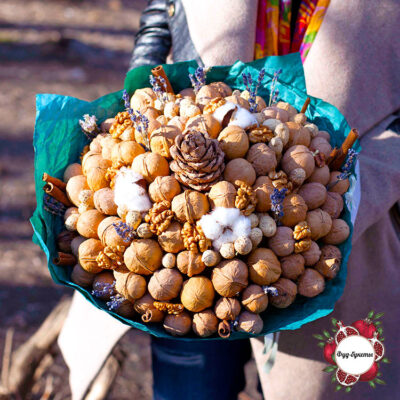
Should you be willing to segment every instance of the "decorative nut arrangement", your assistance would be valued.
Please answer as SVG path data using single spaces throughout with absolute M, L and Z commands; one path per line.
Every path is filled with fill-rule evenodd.
M 124 96 L 126 110 L 107 120 L 98 129 L 80 165 L 76 163 L 67 167 L 61 187 L 69 204 L 64 216 L 66 231 L 58 239 L 60 251 L 71 254 L 71 259 L 75 260 L 71 278 L 78 286 L 93 287 L 93 295 L 106 302 L 109 309 L 127 318 L 162 324 L 170 335 L 181 336 L 192 332 L 201 337 L 216 335 L 227 338 L 232 330 L 254 334 L 262 332 L 264 320 L 258 315 L 272 307 L 288 308 L 298 296 L 315 297 L 325 289 L 326 280 L 335 279 L 343 257 L 338 246 L 350 236 L 350 228 L 341 216 L 343 205 L 342 196 L 349 187 L 349 167 L 343 171 L 329 171 L 329 159 L 332 149 L 326 133 L 319 135 L 318 127 L 287 103 L 274 101 L 267 107 L 263 99 L 250 91 L 234 91 L 224 82 L 196 83 L 194 91 L 188 88 L 176 95 L 167 91 L 164 77 L 151 79 L 152 88 L 139 89 L 130 97 L 125 91 Z

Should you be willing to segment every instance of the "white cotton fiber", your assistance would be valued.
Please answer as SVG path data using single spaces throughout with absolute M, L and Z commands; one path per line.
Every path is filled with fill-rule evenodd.
M 199 222 L 205 236 L 209 239 L 213 240 L 218 238 L 222 233 L 222 227 L 219 223 L 215 221 L 215 219 L 212 214 L 205 214 L 207 215 L 203 215 Z
M 238 106 L 235 112 L 234 112 L 228 125 L 229 126 L 233 125 L 241 127 L 242 129 L 246 129 L 250 127 L 255 125 L 258 126 L 258 124 L 257 120 L 253 114 L 249 111 L 246 109 L 239 106 Z
M 249 237 L 251 230 L 251 222 L 249 218 L 245 216 L 241 215 L 238 219 L 236 219 L 233 226 L 233 230 L 234 232 L 237 236 L 238 237 L 242 236 Z
M 143 181 L 143 177 L 139 174 L 123 166 L 117 174 L 115 181 L 114 194 L 114 200 L 117 206 L 128 211 L 133 211 L 144 212 L 149 210 L 152 206 L 152 204 L 145 189 L 136 182 Z
M 212 213 L 213 216 L 216 222 L 217 222 L 224 226 L 229 226 L 233 223 L 235 219 L 240 217 L 240 211 L 236 208 L 231 208 L 217 207 Z

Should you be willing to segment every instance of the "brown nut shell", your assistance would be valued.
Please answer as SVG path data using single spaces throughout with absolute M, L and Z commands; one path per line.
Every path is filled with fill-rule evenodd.
M 110 217 L 104 218 L 98 226 L 97 231 L 98 236 L 104 246 L 128 246 L 132 240 L 127 240 L 120 236 L 115 228 L 113 224 L 117 224 L 123 221 L 120 218 L 112 216 Z
M 321 255 L 319 260 L 315 266 L 316 270 L 327 279 L 332 279 L 336 276 L 339 271 L 341 265 L 342 257 L 341 251 L 338 247 L 331 245 L 326 245 L 321 248 Z
M 348 238 L 350 234 L 350 230 L 349 226 L 345 220 L 341 219 L 333 219 L 332 221 L 332 225 L 331 229 L 327 235 L 323 238 L 324 243 L 333 245 L 337 245 L 342 243 Z
M 150 148 L 153 153 L 157 153 L 166 158 L 169 159 L 171 158 L 170 149 L 171 146 L 174 145 L 175 139 L 181 132 L 177 127 L 166 125 L 168 126 L 163 126 L 153 131 L 150 137 Z
M 269 172 L 274 170 L 277 165 L 277 161 L 276 157 L 275 152 L 268 147 L 265 143 L 256 143 L 250 147 L 246 157 L 247 161 L 249 161 L 253 167 L 257 175 L 257 176 L 264 175 L 268 175 Z
M 318 137 L 313 138 L 311 142 L 309 147 L 312 152 L 319 151 L 320 154 L 324 154 L 326 160 L 327 159 L 328 159 L 332 151 L 332 147 L 328 141 L 322 137 L 320 136 L 316 136 Z
M 237 126 L 232 125 L 227 127 L 222 130 L 218 137 L 218 140 L 221 148 L 225 154 L 226 159 L 231 160 L 237 158 L 243 158 L 246 154 L 249 148 L 249 141 L 247 133 L 241 128 Z
M 256 180 L 253 186 L 253 190 L 256 196 L 257 201 L 256 208 L 256 212 L 268 212 L 271 208 L 271 199 L 270 197 L 273 192 L 274 188 L 271 179 L 266 176 L 259 176 Z
M 78 175 L 71 177 L 68 181 L 66 188 L 67 197 L 74 205 L 78 207 L 80 205 L 79 194 L 84 190 L 88 190 L 89 188 L 86 177 L 83 175 Z
M 212 306 L 214 298 L 214 290 L 212 282 L 207 278 L 203 276 L 196 276 L 190 278 L 183 283 L 183 288 L 181 294 L 181 302 L 187 310 L 194 312 L 199 312 L 204 310 Z
M 325 203 L 322 205 L 321 209 L 326 212 L 334 219 L 339 218 L 340 215 L 343 209 L 344 205 L 343 197 L 339 193 L 333 192 L 328 192 L 327 195 Z
M 225 181 L 220 181 L 212 186 L 208 194 L 209 201 L 212 209 L 217 208 L 215 207 L 234 208 L 235 206 L 235 200 L 237 191 L 232 183 Z
M 145 153 L 144 148 L 138 143 L 134 141 L 124 141 L 119 143 L 118 143 L 112 148 L 111 155 L 111 160 L 113 165 L 117 167 L 120 166 L 130 166 L 135 158 L 139 155 Z
M 307 268 L 298 281 L 298 293 L 303 296 L 308 297 L 314 297 L 323 292 L 325 288 L 325 281 L 322 275 L 317 271 L 311 268 Z
M 289 175 L 291 171 L 297 168 L 302 168 L 306 173 L 306 178 L 310 177 L 314 170 L 315 166 L 314 156 L 310 150 L 306 146 L 302 145 L 296 145 L 289 148 L 284 154 L 281 161 L 282 168 L 285 173 Z
M 268 305 L 268 296 L 264 292 L 261 286 L 252 284 L 245 289 L 242 294 L 242 304 L 246 310 L 257 314 L 262 312 L 266 310 Z
M 73 164 L 68 165 L 64 172 L 63 177 L 64 182 L 67 183 L 68 183 L 69 179 L 70 179 L 75 176 L 82 175 L 82 167 L 81 165 L 77 163 L 73 163 Z
M 233 298 L 221 297 L 216 303 L 214 309 L 216 315 L 219 319 L 224 320 L 234 320 L 239 314 L 241 310 L 241 306 L 239 300 Z
M 312 210 L 316 208 L 320 207 L 325 203 L 327 195 L 327 190 L 323 184 L 315 182 L 307 183 L 300 187 L 298 194 L 302 197 L 306 204 L 308 208 L 308 210 Z
M 304 272 L 305 262 L 304 257 L 300 254 L 292 254 L 288 256 L 281 259 L 282 277 L 293 280 L 295 280 Z
M 282 224 L 286 226 L 292 227 L 300 222 L 305 220 L 307 213 L 307 206 L 304 200 L 300 195 L 295 193 L 291 193 L 284 198 L 283 203 L 283 216 L 281 219 Z
M 155 271 L 161 266 L 162 256 L 162 251 L 158 243 L 151 239 L 140 239 L 138 240 L 134 240 L 125 252 L 124 255 L 124 261 L 128 269 L 131 271 L 141 275 L 151 275 Z
M 325 186 L 327 185 L 330 179 L 330 171 L 328 166 L 324 165 L 323 167 L 319 168 L 315 168 L 313 172 L 310 177 L 309 177 L 307 182 L 317 182 Z
M 200 274 L 206 267 L 202 260 L 202 253 L 197 253 L 190 251 L 185 250 L 179 253 L 177 257 L 177 267 L 181 273 L 188 275 L 190 277 Z
M 117 206 L 114 201 L 114 191 L 109 188 L 102 188 L 94 193 L 93 199 L 94 203 L 96 209 L 103 214 L 110 215 L 117 215 Z
M 77 226 L 77 230 L 80 235 L 84 237 L 97 239 L 98 237 L 97 231 L 99 224 L 105 219 L 105 215 L 94 209 L 86 211 L 81 214 L 78 219 Z
M 295 283 L 288 279 L 284 278 L 281 278 L 273 284 L 273 287 L 277 289 L 278 293 L 278 296 L 270 296 L 269 300 L 272 305 L 277 308 L 286 308 L 290 306 L 294 301 L 296 297 L 297 293 L 297 287 Z
M 89 287 L 91 286 L 96 275 L 96 274 L 88 272 L 86 270 L 82 268 L 80 264 L 79 263 L 74 266 L 72 271 L 71 274 L 71 281 L 76 284 L 83 287 Z
M 332 227 L 332 220 L 329 214 L 318 208 L 309 212 L 308 212 L 306 217 L 306 221 L 308 225 L 311 230 L 311 238 L 316 241 L 325 236 L 329 233 Z
M 331 171 L 330 178 L 328 184 L 329 191 L 338 193 L 342 195 L 347 192 L 348 188 L 349 190 L 350 183 L 348 178 L 341 180 L 337 179 L 341 173 L 341 172 L 337 171 L 333 171 L 332 173 Z
M 158 241 L 162 249 L 166 252 L 173 253 L 177 253 L 181 251 L 185 248 L 183 240 L 181 233 L 182 225 L 175 221 L 170 224 L 168 228 L 158 236 Z
M 154 272 L 149 281 L 148 286 L 148 290 L 150 294 L 155 300 L 162 301 L 169 301 L 178 296 L 181 290 L 183 281 L 182 275 L 175 269 L 162 268 Z
M 239 316 L 239 318 L 237 330 L 240 332 L 244 332 L 252 334 L 258 334 L 262 331 L 263 327 L 263 321 L 259 315 L 247 311 L 243 311 Z
M 215 291 L 219 294 L 224 297 L 232 297 L 236 295 L 242 291 L 248 284 L 248 269 L 246 265 L 243 261 L 236 259 L 222 261 L 218 266 L 214 267 L 211 278 Z
M 303 145 L 307 147 L 310 145 L 311 140 L 311 136 L 309 130 L 305 128 L 300 124 L 292 121 L 290 121 L 286 123 L 286 124 L 289 129 L 289 138 L 288 145 L 289 147 L 297 145 Z
M 143 276 L 130 272 L 125 273 L 121 272 L 114 271 L 115 284 L 115 288 L 117 292 L 121 294 L 123 297 L 132 302 L 140 298 L 145 294 L 147 285 L 146 281 Z
M 209 203 L 206 196 L 202 193 L 195 191 L 189 190 L 185 190 L 185 192 L 178 195 L 174 197 L 172 201 L 171 208 L 175 215 L 177 220 L 182 223 L 187 221 L 192 223 L 196 220 L 198 220 L 205 214 L 209 211 Z
M 169 175 L 169 166 L 167 161 L 164 157 L 157 153 L 148 152 L 143 154 L 138 155 L 133 161 L 132 166 L 132 170 L 142 175 L 147 182 L 150 183 L 154 181 L 157 176 L 165 176 Z
M 169 201 L 171 202 L 175 196 L 177 196 L 181 191 L 179 183 L 174 176 L 158 176 L 149 186 L 148 190 L 150 198 L 153 202 Z
M 295 241 L 293 237 L 293 231 L 291 228 L 284 226 L 278 226 L 275 235 L 268 239 L 268 246 L 277 256 L 282 257 L 290 255 L 294 252 L 294 247 Z
M 237 158 L 228 162 L 225 168 L 224 175 L 224 180 L 228 181 L 236 186 L 240 186 L 241 183 L 244 183 L 252 187 L 256 179 L 256 173 L 252 165 L 246 160 L 242 158 Z
M 218 325 L 218 320 L 214 313 L 210 308 L 201 312 L 193 314 L 192 328 L 195 334 L 201 337 L 208 337 L 216 333 Z
M 309 266 L 307 267 L 313 266 L 317 263 L 320 257 L 321 253 L 321 251 L 318 245 L 315 241 L 311 241 L 311 245 L 309 249 L 308 250 L 301 253 L 305 261 L 305 266 Z
M 279 261 L 275 254 L 272 250 L 264 248 L 257 248 L 250 254 L 247 260 L 247 264 L 249 269 L 250 280 L 255 283 L 259 285 L 268 285 L 276 281 L 280 277 L 281 273 L 281 266 Z
M 95 274 L 100 272 L 103 270 L 98 265 L 96 259 L 99 254 L 103 249 L 103 247 L 100 241 L 96 239 L 91 238 L 86 240 L 79 245 L 78 254 L 79 262 L 82 268 L 87 272 Z
M 186 124 L 185 128 L 187 131 L 194 130 L 201 132 L 208 135 L 211 139 L 216 139 L 221 131 L 222 127 L 219 121 L 210 114 L 200 114 L 189 119 Z
M 164 329 L 170 334 L 174 336 L 183 336 L 189 333 L 192 325 L 192 321 L 191 316 L 185 311 L 177 315 L 173 314 L 168 314 L 165 318 L 163 324 Z

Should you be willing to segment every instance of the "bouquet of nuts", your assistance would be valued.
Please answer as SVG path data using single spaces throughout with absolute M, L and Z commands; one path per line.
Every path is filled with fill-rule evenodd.
M 57 239 L 59 253 L 54 263 L 61 266 L 73 266 L 70 279 L 77 285 L 90 289 L 93 296 L 104 302 L 108 309 L 130 320 L 161 324 L 170 335 L 183 336 L 192 332 L 201 337 L 216 335 L 225 338 L 235 331 L 258 335 L 264 329 L 261 314 L 272 308 L 281 309 L 289 307 L 299 298 L 312 298 L 323 293 L 327 281 L 334 279 L 341 267 L 342 255 L 338 245 L 347 240 L 351 229 L 341 216 L 344 205 L 343 196 L 349 188 L 349 179 L 357 154 L 352 147 L 358 135 L 353 129 L 341 147 L 332 148 L 330 134 L 306 119 L 308 99 L 300 111 L 285 101 L 278 101 L 279 94 L 275 88 L 280 70 L 273 75 L 269 99 L 257 96 L 266 71 L 261 70 L 257 78 L 243 73 L 244 91 L 236 90 L 223 82 L 206 83 L 206 70 L 199 67 L 191 78 L 192 86 L 175 94 L 162 66 L 152 69 L 149 86 L 123 95 L 125 110 L 97 125 L 97 116 L 84 115 L 79 122 L 82 130 L 91 143 L 82 150 L 81 162 L 68 165 L 61 180 L 44 173 L 45 207 L 50 212 L 63 215 L 65 227 Z

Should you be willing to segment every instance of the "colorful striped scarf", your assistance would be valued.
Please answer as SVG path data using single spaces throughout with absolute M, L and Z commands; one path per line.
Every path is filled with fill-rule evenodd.
M 320 27 L 329 4 L 331 0 L 303 0 L 300 5 L 294 31 L 292 41 L 290 27 L 292 14 L 291 11 L 291 0 L 259 0 L 256 32 L 255 55 L 256 59 L 271 55 L 282 55 L 299 51 L 303 62 L 307 56 L 308 53 Z

